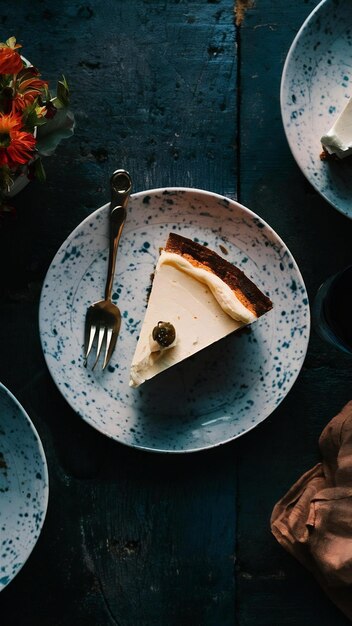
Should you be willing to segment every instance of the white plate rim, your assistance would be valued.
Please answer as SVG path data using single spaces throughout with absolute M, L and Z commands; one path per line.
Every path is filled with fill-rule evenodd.
M 43 478 L 43 484 L 44 486 L 42 494 L 43 507 L 38 534 L 34 542 L 31 543 L 25 555 L 24 559 L 15 572 L 4 585 L 0 586 L 0 592 L 4 590 L 16 577 L 28 560 L 34 549 L 38 541 L 44 525 L 48 509 L 49 493 L 49 477 L 47 461 L 43 445 L 38 432 L 27 412 L 19 401 L 11 391 L 4 384 L 0 382 L 0 393 L 7 395 L 24 419 L 32 432 L 36 441 L 39 456 L 42 462 Z
M 297 46 L 303 33 L 306 29 L 311 21 L 316 15 L 330 0 L 321 0 L 317 6 L 313 9 L 304 21 L 294 38 L 292 42 L 286 57 L 283 68 L 280 85 L 280 105 L 282 122 L 287 142 L 294 159 L 300 170 L 306 179 L 319 194 L 335 209 L 347 218 L 352 219 L 352 213 L 348 212 L 340 207 L 338 203 L 334 203 L 332 199 L 325 193 L 321 189 L 314 178 L 308 175 L 302 163 L 295 143 L 290 139 L 285 121 L 285 93 L 288 69 Z
M 260 420 L 245 430 L 224 440 L 201 447 L 182 449 L 162 449 L 126 442 L 118 438 L 103 428 L 98 429 L 84 413 L 75 406 L 65 388 L 57 381 L 52 372 L 46 357 L 44 346 L 42 339 L 43 331 L 41 316 L 42 301 L 44 297 L 44 289 L 51 266 L 60 256 L 61 251 L 66 247 L 67 242 L 99 213 L 107 209 L 110 203 L 106 203 L 92 212 L 75 227 L 62 243 L 53 258 L 44 279 L 40 298 L 39 311 L 39 326 L 42 349 L 50 374 L 56 386 L 70 406 L 84 421 L 110 439 L 133 449 L 152 453 L 173 455 L 186 454 L 204 451 L 219 447 L 237 439 L 252 430 L 270 416 L 278 407 L 287 396 L 295 383 L 300 373 L 308 350 L 311 326 L 311 320 L 309 298 L 303 277 L 296 261 L 289 249 L 282 239 L 270 225 L 260 216 L 236 200 L 215 192 L 193 187 L 168 186 L 142 190 L 131 194 L 131 198 L 138 199 L 146 196 L 167 193 L 189 193 L 210 196 L 218 201 L 226 202 L 241 210 L 245 215 L 260 222 L 270 233 L 289 255 L 298 279 L 305 291 L 305 296 L 307 300 L 306 308 L 307 316 L 306 321 L 305 346 L 302 350 L 300 364 L 295 375 L 291 379 L 287 387 L 287 391 L 275 407 L 263 414 Z

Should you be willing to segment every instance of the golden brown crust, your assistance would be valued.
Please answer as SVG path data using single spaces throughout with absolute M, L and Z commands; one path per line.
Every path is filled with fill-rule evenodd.
M 273 306 L 271 300 L 261 292 L 259 288 L 238 268 L 210 249 L 178 234 L 174 233 L 170 233 L 165 248 L 166 252 L 176 253 L 183 256 L 194 265 L 202 268 L 215 274 L 225 282 L 233 291 L 242 304 L 258 317 L 270 310 Z
M 338 161 L 342 160 L 338 158 L 336 154 L 330 154 L 323 146 L 323 149 L 319 156 L 320 156 L 320 160 L 325 161 Z

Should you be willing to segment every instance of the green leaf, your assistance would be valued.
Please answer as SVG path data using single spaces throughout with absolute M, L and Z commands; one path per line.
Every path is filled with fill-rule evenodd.
M 13 179 L 10 172 L 9 168 L 6 166 L 2 166 L 0 169 L 0 189 L 5 192 L 9 191 L 13 183 Z
M 71 137 L 73 135 L 75 126 L 75 120 L 72 112 L 65 108 L 62 108 L 57 111 L 55 116 L 52 119 L 48 120 L 46 124 L 38 128 L 37 139 L 37 147 L 38 151 L 41 156 L 51 156 L 55 151 L 61 140 Z
M 58 99 L 62 104 L 63 106 L 67 107 L 69 103 L 69 88 L 65 76 L 64 77 L 63 75 L 62 80 L 58 81 L 57 88 L 57 93 L 56 95 Z
M 52 103 L 57 110 L 65 108 L 65 105 L 61 102 L 57 96 L 56 96 L 52 98 L 51 98 L 50 102 Z
M 49 101 L 51 100 L 51 96 L 50 91 L 47 85 L 45 85 L 43 89 L 43 100 L 45 101 Z
M 11 48 L 15 48 L 14 47 L 16 44 L 16 38 L 13 36 L 6 40 L 6 45 Z
M 33 165 L 34 173 L 35 177 L 41 182 L 45 182 L 46 180 L 46 176 L 44 168 L 40 157 L 35 160 Z
M 36 98 L 31 105 L 27 107 L 23 113 L 23 119 L 25 130 L 28 132 L 34 133 L 34 127 L 41 126 L 45 124 L 47 120 L 44 116 L 38 116 L 36 109 L 38 102 L 38 98 Z
M 35 110 L 29 110 L 24 121 L 24 125 L 27 132 L 29 132 L 33 134 L 34 130 L 34 128 L 38 125 L 39 119 L 37 115 Z

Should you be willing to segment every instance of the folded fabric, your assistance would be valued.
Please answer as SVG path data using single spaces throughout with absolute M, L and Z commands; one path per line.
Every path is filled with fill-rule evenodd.
M 319 445 L 323 460 L 306 473 L 292 486 L 288 492 L 274 507 L 271 518 L 271 529 L 278 542 L 312 572 L 332 601 L 352 620 L 352 400 L 327 425 L 320 436 Z

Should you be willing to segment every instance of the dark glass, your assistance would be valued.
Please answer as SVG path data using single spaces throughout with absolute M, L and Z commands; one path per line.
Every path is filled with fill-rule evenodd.
M 352 265 L 326 280 L 319 289 L 313 307 L 313 324 L 320 336 L 342 350 L 352 355 Z

